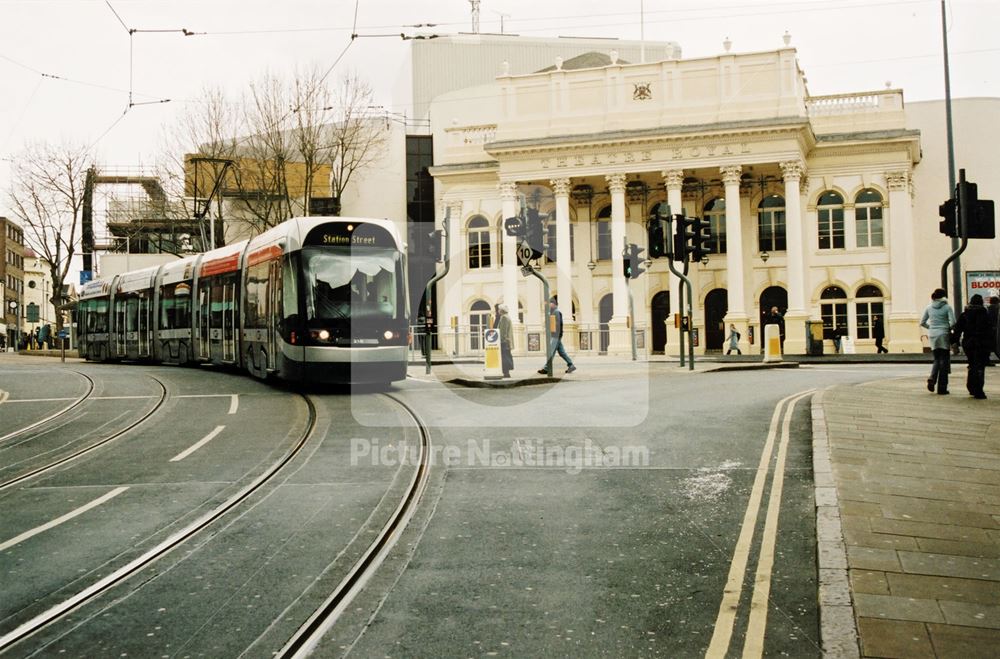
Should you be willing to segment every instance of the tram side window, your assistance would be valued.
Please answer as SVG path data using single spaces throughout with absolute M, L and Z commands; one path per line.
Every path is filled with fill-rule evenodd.
M 160 306 L 161 328 L 168 329 L 189 328 L 191 321 L 191 305 L 190 286 L 184 283 L 179 284 L 162 286 L 160 296 Z
M 267 319 L 270 313 L 269 304 L 269 268 L 270 262 L 262 262 L 250 267 L 247 273 L 246 296 L 246 321 L 247 327 L 264 327 L 267 323 Z
M 286 323 L 294 326 L 298 321 L 299 306 L 298 297 L 298 289 L 296 275 L 298 269 L 297 264 L 293 260 L 297 261 L 297 257 L 288 254 L 283 260 L 282 265 L 282 276 L 281 291 L 282 309 Z
M 93 299 L 85 301 L 81 305 L 81 312 L 83 317 L 81 321 L 86 333 L 90 334 L 101 333 L 106 333 L 108 330 L 108 301 L 105 299 Z
M 220 285 L 213 285 L 211 288 L 210 313 L 210 325 L 214 328 L 221 328 L 223 324 L 224 292 L 224 287 L 220 282 L 216 282 Z

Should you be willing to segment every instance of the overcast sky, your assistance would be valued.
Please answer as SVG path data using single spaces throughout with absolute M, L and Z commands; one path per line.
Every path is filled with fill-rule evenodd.
M 390 95 L 410 42 L 376 35 L 425 32 L 452 34 L 472 30 L 469 0 L 183 0 L 0 0 L 0 212 L 8 215 L 9 159 L 31 140 L 92 144 L 99 164 L 110 169 L 152 164 L 162 144 L 163 127 L 207 86 L 222 85 L 235 92 L 267 70 L 285 74 L 297 65 L 316 64 L 336 77 L 354 70 L 374 84 L 384 105 L 399 113 L 409 110 Z M 685 58 L 719 55 L 726 36 L 732 41 L 732 53 L 780 48 L 782 33 L 789 31 L 813 95 L 878 90 L 889 84 L 903 89 L 906 102 L 944 98 L 940 0 L 644 0 L 481 0 L 481 32 L 505 32 L 533 36 L 585 36 L 639 39 L 679 42 Z M 1000 23 L 1000 0 L 951 0 L 947 4 L 953 97 L 1000 96 L 1000 48 L 995 37 Z

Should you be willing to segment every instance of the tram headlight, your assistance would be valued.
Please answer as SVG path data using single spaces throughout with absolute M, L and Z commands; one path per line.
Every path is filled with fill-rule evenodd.
M 317 336 L 321 340 L 325 341 L 329 340 L 330 336 L 330 334 L 328 330 L 323 329 L 319 331 Z
M 394 338 L 395 334 L 392 330 L 386 330 L 383 335 L 384 339 L 386 340 L 390 340 Z

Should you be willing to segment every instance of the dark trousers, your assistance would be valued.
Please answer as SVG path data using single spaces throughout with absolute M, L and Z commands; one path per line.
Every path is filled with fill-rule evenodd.
M 950 349 L 937 348 L 933 350 L 933 357 L 934 359 L 930 376 L 930 382 L 932 386 L 936 383 L 938 393 L 946 392 L 948 389 L 948 378 L 950 371 Z
M 502 342 L 501 345 L 501 356 L 503 376 L 505 377 L 509 377 L 511 368 L 513 370 L 513 360 L 511 348 L 509 344 Z
M 879 337 L 875 339 L 875 343 L 877 350 L 877 354 L 888 353 L 888 351 L 883 345 L 884 337 Z
M 985 366 L 989 357 L 989 352 L 985 350 L 974 349 L 974 350 L 966 350 L 966 355 L 968 362 L 967 389 L 970 394 L 976 396 L 984 396 L 985 372 Z

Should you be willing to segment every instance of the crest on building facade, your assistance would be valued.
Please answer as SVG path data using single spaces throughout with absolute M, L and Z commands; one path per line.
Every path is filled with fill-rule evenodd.
M 633 100 L 648 100 L 652 99 L 651 83 L 635 83 L 634 86 Z

